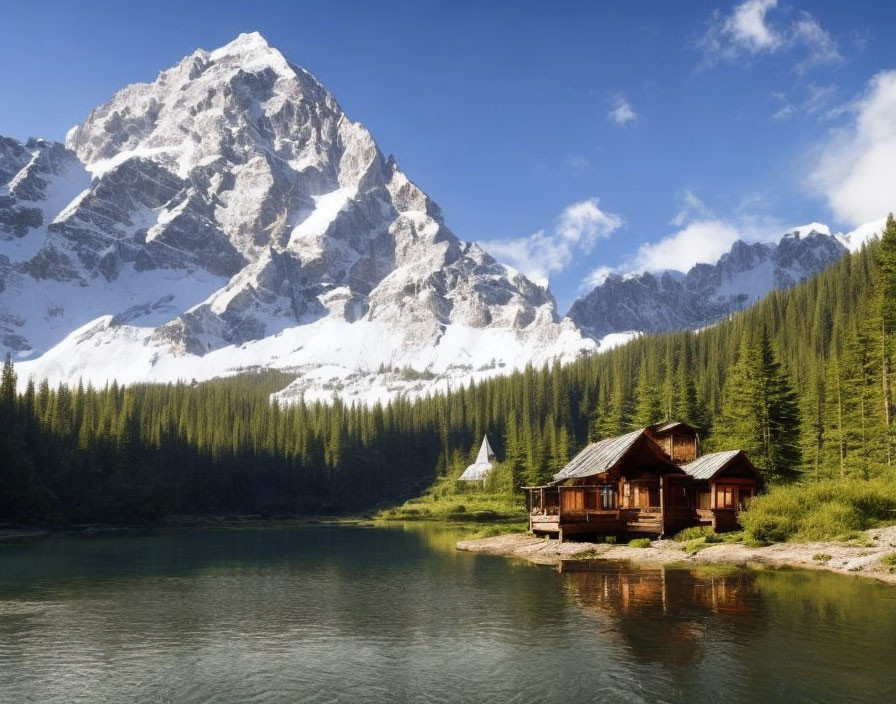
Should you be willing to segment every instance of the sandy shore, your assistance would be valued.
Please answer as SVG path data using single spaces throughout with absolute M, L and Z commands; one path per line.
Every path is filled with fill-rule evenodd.
M 656 540 L 647 548 L 579 542 L 563 542 L 539 538 L 526 534 L 510 534 L 486 538 L 460 541 L 456 546 L 458 550 L 515 557 L 539 564 L 555 565 L 564 560 L 587 558 L 614 560 L 626 560 L 641 564 L 727 564 L 747 566 L 790 567 L 823 569 L 844 574 L 860 575 L 896 584 L 896 574 L 880 562 L 883 556 L 896 553 L 896 526 L 866 531 L 870 547 L 835 542 L 787 543 L 761 547 L 750 547 L 740 544 L 712 544 L 691 555 L 684 552 L 684 544 L 669 540 Z M 829 555 L 831 559 L 823 560 L 813 559 L 817 555 Z

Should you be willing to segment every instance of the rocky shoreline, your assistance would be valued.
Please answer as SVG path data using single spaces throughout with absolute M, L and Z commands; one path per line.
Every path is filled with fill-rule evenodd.
M 590 559 L 624 561 L 647 565 L 670 564 L 723 564 L 752 567 L 788 567 L 822 569 L 846 575 L 858 575 L 896 584 L 896 568 L 883 562 L 882 558 L 896 554 L 896 526 L 865 531 L 867 545 L 837 542 L 784 543 L 761 547 L 751 547 L 737 543 L 710 544 L 690 554 L 684 550 L 685 544 L 669 540 L 655 540 L 647 548 L 582 542 L 561 542 L 519 533 L 459 541 L 456 546 L 458 550 L 520 558 L 535 564 L 557 565 L 566 560 Z

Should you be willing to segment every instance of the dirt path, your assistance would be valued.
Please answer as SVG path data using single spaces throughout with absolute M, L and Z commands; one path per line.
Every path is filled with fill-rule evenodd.
M 562 560 L 590 557 L 611 560 L 627 560 L 641 564 L 666 564 L 675 563 L 753 565 L 823 569 L 844 574 L 856 574 L 896 584 L 896 572 L 890 572 L 891 567 L 880 562 L 883 556 L 896 553 L 896 526 L 866 531 L 870 547 L 834 542 L 786 543 L 754 548 L 739 544 L 713 544 L 691 555 L 684 552 L 684 544 L 668 540 L 653 541 L 650 548 L 635 548 L 623 545 L 563 542 L 533 537 L 527 534 L 511 534 L 479 539 L 459 541 L 457 550 L 522 558 L 536 564 L 559 564 Z M 830 559 L 814 559 L 822 554 Z

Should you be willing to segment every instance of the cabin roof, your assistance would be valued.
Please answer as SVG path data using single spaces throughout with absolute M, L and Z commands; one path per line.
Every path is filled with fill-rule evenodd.
M 644 434 L 644 429 L 640 429 L 621 436 L 606 439 L 590 444 L 577 455 L 558 473 L 554 475 L 553 480 L 557 482 L 568 479 L 585 477 L 606 472 L 616 465 Z
M 650 427 L 651 432 L 658 433 L 667 432 L 676 428 L 681 427 L 696 431 L 697 428 L 683 421 L 671 421 L 669 422 Z
M 728 451 L 718 452 L 705 455 L 681 467 L 687 474 L 696 479 L 702 480 L 711 479 L 730 464 L 735 457 L 742 454 L 742 450 L 732 450 Z

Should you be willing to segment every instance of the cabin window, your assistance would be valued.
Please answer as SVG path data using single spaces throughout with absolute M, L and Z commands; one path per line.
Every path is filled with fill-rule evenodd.
M 708 510 L 711 508 L 711 495 L 709 491 L 702 491 L 697 494 L 697 509 Z
M 605 510 L 613 510 L 617 508 L 616 493 L 615 487 L 611 485 L 603 485 L 599 487 L 600 507 Z
M 722 509 L 731 509 L 735 507 L 735 489 L 731 486 L 720 486 L 717 488 L 716 507 Z

